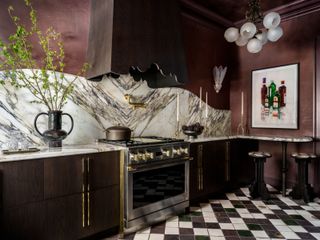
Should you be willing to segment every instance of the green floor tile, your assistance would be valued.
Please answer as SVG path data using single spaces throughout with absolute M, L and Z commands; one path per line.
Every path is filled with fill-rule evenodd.
M 293 221 L 295 220 L 287 219 L 283 219 L 283 223 L 284 222 L 288 225 L 298 225 L 297 222 Z
M 235 204 L 234 207 L 237 208 L 245 208 L 245 206 L 240 204 Z
M 189 216 L 179 216 L 179 221 L 191 221 L 191 217 Z
M 247 224 L 248 228 L 251 230 L 262 230 L 262 227 L 260 225 L 254 224 Z
M 191 212 L 190 215 L 193 216 L 202 216 L 202 212 Z
M 304 218 L 300 215 L 291 215 L 291 218 L 297 220 L 305 220 L 305 218 Z
M 195 240 L 210 240 L 210 237 L 206 236 L 195 236 Z
M 250 237 L 254 235 L 250 232 L 252 231 L 244 230 L 237 230 L 238 233 L 240 237 Z
M 236 209 L 234 208 L 225 208 L 224 210 L 227 212 L 236 212 Z

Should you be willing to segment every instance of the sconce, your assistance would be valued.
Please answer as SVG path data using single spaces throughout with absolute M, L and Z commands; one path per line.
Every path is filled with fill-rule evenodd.
M 227 67 L 224 67 L 224 68 L 221 66 L 217 67 L 215 66 L 212 71 L 213 72 L 214 84 L 214 88 L 216 92 L 216 93 L 220 93 L 219 92 L 222 86 L 222 83 L 224 79 L 227 69 Z

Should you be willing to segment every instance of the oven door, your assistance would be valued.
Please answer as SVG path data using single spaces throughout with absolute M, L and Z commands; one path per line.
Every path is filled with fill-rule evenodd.
M 189 200 L 189 159 L 180 159 L 173 162 L 150 165 L 134 169 L 128 169 L 126 195 L 126 220 L 129 221 L 175 205 Z

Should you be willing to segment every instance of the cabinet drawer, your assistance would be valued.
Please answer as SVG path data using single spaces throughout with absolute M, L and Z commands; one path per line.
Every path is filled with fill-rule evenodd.
M 113 185 L 119 185 L 119 164 L 120 154 L 119 150 L 114 152 L 109 152 L 93 154 L 87 155 L 90 160 L 89 181 L 90 185 L 90 189 L 93 190 L 99 189 Z
M 8 209 L 4 209 L 1 214 L 0 233 L 0 239 L 3 240 L 13 240 L 11 239 L 20 240 L 40 240 L 45 239 L 44 235 L 45 219 L 45 208 L 43 200 L 42 202 L 29 203 L 23 205 Z
M 85 157 L 84 155 L 75 155 L 71 156 L 60 157 L 56 158 L 44 159 L 44 195 L 45 199 L 68 195 L 76 193 L 81 193 L 84 181 L 83 174 L 83 164 Z
M 0 180 L 1 184 L 2 206 L 5 209 L 16 206 L 31 202 L 40 201 L 43 199 L 43 160 L 29 160 L 27 161 L 22 161 L 3 163 L 0 164 Z

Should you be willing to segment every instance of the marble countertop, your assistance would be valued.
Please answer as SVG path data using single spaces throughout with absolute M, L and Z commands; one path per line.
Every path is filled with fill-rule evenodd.
M 0 153 L 0 162 L 18 161 L 23 160 L 39 159 L 53 157 L 66 156 L 71 155 L 86 154 L 102 152 L 117 151 L 127 149 L 124 147 L 116 146 L 108 144 L 94 143 L 95 144 L 77 145 L 68 145 L 64 146 L 61 148 L 57 148 L 39 147 L 40 151 L 36 152 L 29 153 L 7 154 Z
M 201 136 L 197 138 L 192 140 L 187 139 L 185 140 L 191 143 L 204 142 L 205 142 L 234 139 L 248 139 L 266 141 L 285 142 L 310 142 L 314 141 L 312 137 L 305 136 L 301 137 L 283 136 L 273 136 L 253 135 L 232 135 L 230 136 L 208 137 L 201 137 Z

